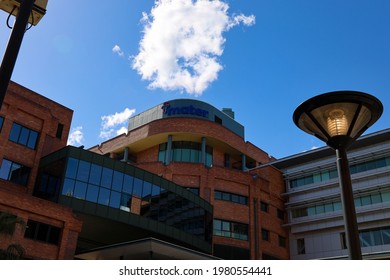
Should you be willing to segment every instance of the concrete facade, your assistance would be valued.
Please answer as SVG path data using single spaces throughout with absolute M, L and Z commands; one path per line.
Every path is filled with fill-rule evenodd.
M 291 259 L 344 259 L 348 257 L 348 251 L 346 247 L 344 224 L 337 173 L 335 152 L 329 148 L 324 147 L 275 161 L 270 164 L 283 171 L 286 184 L 286 191 L 283 195 L 286 199 L 286 210 L 288 214 L 288 221 L 287 226 L 290 233 L 290 249 Z M 388 129 L 361 137 L 348 151 L 349 161 L 363 257 L 367 259 L 381 259 L 390 257 L 390 130 Z

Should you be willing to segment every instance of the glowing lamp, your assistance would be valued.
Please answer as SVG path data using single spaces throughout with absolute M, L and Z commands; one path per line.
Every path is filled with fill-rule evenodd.
M 338 91 L 327 93 L 311 98 L 300 105 L 295 111 L 293 115 L 293 121 L 302 130 L 319 138 L 336 151 L 337 165 L 341 198 L 342 202 L 347 244 L 350 259 L 362 259 L 361 247 L 354 201 L 352 185 L 346 149 L 373 124 L 378 120 L 383 111 L 383 104 L 375 97 L 365 93 L 353 91 Z
M 375 97 L 365 93 L 353 91 L 337 91 L 324 94 L 311 98 L 300 105 L 294 112 L 293 119 L 296 125 L 304 131 L 315 136 L 325 142 L 332 148 L 337 149 L 341 145 L 347 147 L 363 133 L 368 128 L 379 119 L 383 111 L 383 107 L 380 101 Z

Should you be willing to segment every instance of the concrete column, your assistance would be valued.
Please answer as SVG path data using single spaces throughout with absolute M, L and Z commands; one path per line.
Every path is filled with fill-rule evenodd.
M 124 152 L 123 160 L 124 162 L 128 162 L 129 156 L 129 148 L 127 147 L 125 147 Z
M 172 135 L 168 135 L 168 139 L 167 146 L 166 155 L 165 164 L 168 165 L 169 165 L 172 159 Z
M 202 137 L 201 142 L 201 163 L 204 165 L 206 165 L 206 138 L 204 137 Z
M 245 171 L 246 169 L 246 155 L 244 154 L 242 154 L 241 158 L 242 156 L 242 171 Z

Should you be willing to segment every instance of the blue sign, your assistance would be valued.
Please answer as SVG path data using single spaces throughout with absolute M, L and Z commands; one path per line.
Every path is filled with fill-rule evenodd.
M 189 106 L 175 107 L 171 107 L 169 103 L 170 102 L 165 102 L 161 108 L 163 110 L 163 114 L 168 116 L 179 115 L 192 115 L 200 117 L 208 118 L 209 112 L 206 110 L 199 108 L 197 108 L 191 105 Z

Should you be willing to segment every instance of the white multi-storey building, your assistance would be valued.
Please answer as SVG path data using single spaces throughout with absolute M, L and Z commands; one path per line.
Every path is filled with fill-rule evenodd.
M 284 158 L 271 163 L 269 163 L 284 172 L 286 187 L 285 197 L 288 216 L 288 222 L 285 226 L 289 228 L 290 252 L 291 259 L 341 259 L 349 257 L 346 245 L 344 224 L 336 162 L 335 151 L 327 147 L 324 147 Z M 362 252 L 364 259 L 377 259 L 390 258 L 390 129 L 380 131 L 364 136 L 354 143 L 348 151 L 348 156 L 350 167 Z

